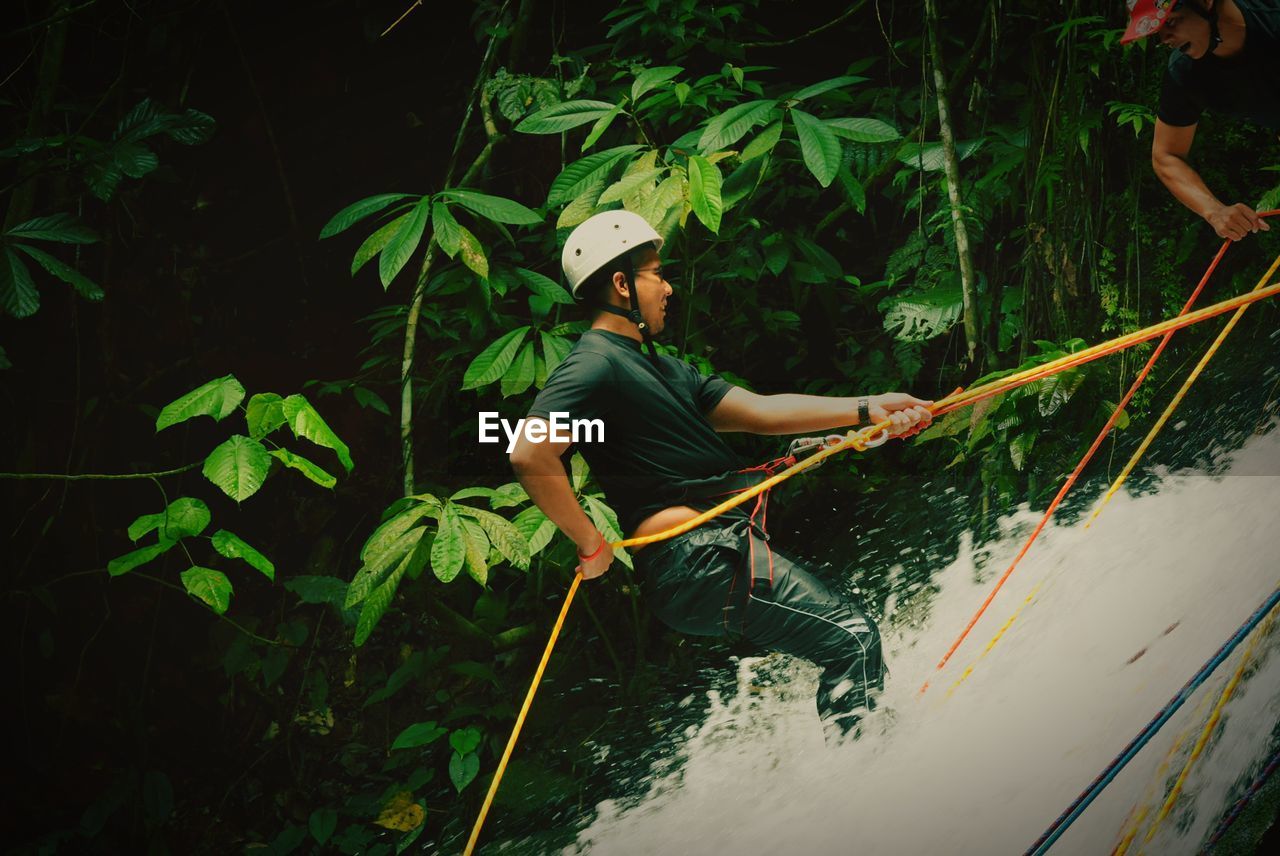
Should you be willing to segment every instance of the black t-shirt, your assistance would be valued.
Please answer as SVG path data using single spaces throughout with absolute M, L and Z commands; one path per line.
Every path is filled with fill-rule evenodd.
M 1209 54 L 1196 61 L 1174 50 L 1164 76 L 1158 117 L 1167 124 L 1182 127 L 1197 124 L 1205 109 L 1233 118 L 1245 120 L 1273 130 L 1280 129 L 1280 0 L 1235 0 L 1245 20 L 1245 42 L 1240 52 L 1225 59 Z
M 553 371 L 528 414 L 550 420 L 552 412 L 568 414 L 561 420 L 598 419 L 604 423 L 604 442 L 582 442 L 578 447 L 619 517 L 624 534 L 631 532 L 644 518 L 661 509 L 678 504 L 706 505 L 692 500 L 712 494 L 742 463 L 705 418 L 734 386 L 717 376 L 704 376 L 688 363 L 660 354 L 658 370 L 642 350 L 639 342 L 617 333 L 593 329 L 584 333 L 564 361 Z

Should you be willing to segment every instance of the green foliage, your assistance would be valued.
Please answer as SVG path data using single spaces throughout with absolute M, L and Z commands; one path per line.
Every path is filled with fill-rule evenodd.
M 156 432 L 195 417 L 204 415 L 211 416 L 216 421 L 220 421 L 235 411 L 245 395 L 245 389 L 231 374 L 209 382 L 184 395 L 162 408 L 156 420 Z

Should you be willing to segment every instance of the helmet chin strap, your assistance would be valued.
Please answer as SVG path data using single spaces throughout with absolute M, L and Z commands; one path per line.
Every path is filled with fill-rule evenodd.
M 645 322 L 639 305 L 634 267 L 629 257 L 625 261 L 625 273 L 628 279 L 630 310 L 625 310 L 603 301 L 597 306 L 602 310 L 628 319 L 638 327 L 644 344 L 647 348 L 649 357 L 655 368 L 659 366 L 658 355 L 650 331 L 649 325 Z

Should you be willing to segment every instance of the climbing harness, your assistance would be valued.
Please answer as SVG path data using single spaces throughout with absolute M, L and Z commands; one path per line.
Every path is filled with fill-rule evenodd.
M 1047 851 L 1140 750 L 1160 729 L 1225 659 L 1280 602 L 1280 588 L 1277 588 L 1139 733 L 1026 851 L 1024 856 L 1039 856 Z
M 1173 328 L 1165 334 L 1123 397 L 1113 410 L 1108 420 L 1049 505 L 1041 519 L 1009 566 L 997 581 L 981 605 L 935 667 L 935 673 L 941 670 L 964 641 L 1028 551 L 1114 426 L 1120 415 L 1165 349 L 1177 328 Z M 1232 243 L 1229 239 L 1224 241 L 1177 317 L 1184 318 L 1191 314 L 1191 309 Z M 1254 292 L 1260 291 L 1280 264 L 1279 256 L 1255 288 Z M 1271 210 L 1258 214 L 1263 218 L 1280 214 L 1280 210 Z M 925 680 L 918 693 L 923 695 L 930 686 L 930 680 Z M 987 650 L 997 642 L 1003 628 L 989 644 Z M 1136 464 L 1137 454 L 1124 475 Z M 1138 452 L 1145 450 L 1148 441 Z M 1216 350 L 1219 341 L 1211 350 Z M 962 680 L 969 675 L 967 671 Z M 1181 401 L 1181 395 L 1175 401 Z
M 1256 301 L 1280 295 L 1279 283 L 1151 326 L 1046 363 L 949 396 L 936 402 L 931 409 L 934 416 L 992 397 L 1058 372 L 1081 365 L 1139 343 L 1208 319 Z M 652 535 L 620 540 L 611 544 L 613 549 L 654 543 L 678 536 L 760 495 L 788 478 L 819 465 L 828 458 L 850 448 L 862 451 L 883 444 L 893 423 L 886 419 L 858 431 L 849 430 L 839 442 L 829 444 L 681 524 Z M 470 856 L 502 778 L 563 622 L 582 576 L 576 573 L 497 768 L 463 855 Z

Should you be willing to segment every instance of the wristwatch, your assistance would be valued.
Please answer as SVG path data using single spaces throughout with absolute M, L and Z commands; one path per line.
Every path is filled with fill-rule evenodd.
M 869 404 L 869 399 L 866 397 L 861 397 L 857 399 L 857 406 L 858 424 L 865 424 L 870 421 Z

